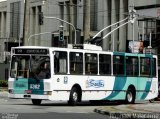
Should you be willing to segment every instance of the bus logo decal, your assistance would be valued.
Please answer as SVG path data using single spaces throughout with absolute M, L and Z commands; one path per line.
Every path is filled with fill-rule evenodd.
M 86 88 L 94 87 L 95 88 L 99 88 L 104 87 L 104 81 L 102 80 L 98 80 L 90 79 L 86 81 Z
M 64 77 L 64 84 L 68 84 L 68 77 Z

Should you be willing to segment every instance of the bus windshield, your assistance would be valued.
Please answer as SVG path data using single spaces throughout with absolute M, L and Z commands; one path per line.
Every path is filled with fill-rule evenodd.
M 42 79 L 46 79 L 50 78 L 50 60 L 49 56 L 31 56 L 27 55 L 23 56 L 18 55 L 14 55 L 12 58 L 11 66 L 11 70 L 10 74 L 11 78 L 27 78 L 31 77 L 29 78 Z

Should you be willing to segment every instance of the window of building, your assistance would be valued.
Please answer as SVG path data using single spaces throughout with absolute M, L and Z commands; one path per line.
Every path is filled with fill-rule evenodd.
M 99 71 L 100 75 L 111 75 L 111 55 L 101 54 L 99 56 Z
M 142 58 L 141 56 L 140 61 L 140 76 L 142 76 L 149 77 L 151 73 L 150 67 L 151 69 L 150 65 L 151 63 L 150 62 L 150 58 Z
M 97 54 L 86 53 L 85 56 L 85 73 L 88 74 L 97 74 L 98 72 L 98 65 L 97 58 Z
M 54 70 L 55 74 L 66 74 L 67 72 L 67 52 L 60 51 L 56 51 L 54 55 Z
M 70 73 L 73 74 L 83 74 L 83 53 L 73 52 L 71 52 L 70 55 Z
M 113 74 L 116 75 L 124 75 L 124 56 L 115 55 L 114 57 L 113 55 Z
M 126 75 L 129 76 L 138 76 L 139 74 L 139 68 L 138 61 L 138 57 L 133 57 L 127 56 L 126 59 Z
M 21 9 L 20 11 L 21 4 L 20 3 L 22 2 L 14 2 L 10 4 L 10 37 L 17 39 L 19 38 L 20 30 L 20 13 Z
M 62 19 L 64 19 L 64 6 L 65 6 L 64 2 L 59 2 L 60 17 Z M 64 22 L 61 22 L 62 26 Z
M 97 17 L 98 13 L 97 15 L 98 7 L 98 1 L 96 0 L 92 0 L 92 2 L 90 4 L 90 28 L 92 31 L 96 31 L 97 29 Z

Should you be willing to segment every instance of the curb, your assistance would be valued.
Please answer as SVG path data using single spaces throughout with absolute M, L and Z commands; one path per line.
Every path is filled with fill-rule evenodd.
M 108 115 L 110 118 L 115 119 L 119 119 L 117 118 L 122 119 L 138 119 L 136 118 L 141 119 L 152 119 L 149 117 L 154 116 L 155 119 L 158 119 L 159 116 L 157 115 L 155 115 L 151 113 L 152 114 L 146 113 L 129 113 L 115 112 L 106 111 L 98 109 L 94 109 L 94 112 L 105 115 Z
M 8 87 L 3 88 L 5 87 L 0 87 L 0 92 L 7 91 L 8 91 Z
M 155 119 L 159 119 L 159 114 L 158 113 L 148 112 L 146 111 L 145 113 L 144 109 L 142 112 L 136 112 L 132 111 L 134 112 L 127 111 L 129 112 L 125 112 L 118 110 L 120 111 L 110 111 L 108 107 L 108 109 L 109 111 L 101 109 L 94 109 L 94 112 L 97 113 L 105 115 L 107 115 L 111 118 L 116 119 L 120 118 L 118 119 L 133 119 L 131 118 L 135 119 L 139 118 L 137 119 L 149 119 L 154 118 Z

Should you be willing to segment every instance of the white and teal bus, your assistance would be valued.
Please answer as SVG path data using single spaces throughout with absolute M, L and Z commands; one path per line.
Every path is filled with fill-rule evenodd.
M 27 46 L 17 47 L 12 48 L 11 53 L 10 73 L 9 78 L 9 97 L 19 99 L 31 99 L 33 104 L 37 105 L 41 104 L 41 100 L 48 100 L 55 101 L 59 100 L 64 101 L 68 101 L 68 104 L 75 105 L 79 102 L 83 101 L 100 100 L 123 100 L 129 103 L 133 103 L 137 100 L 150 100 L 156 98 L 158 94 L 158 77 L 157 56 L 152 54 L 124 53 L 126 52 L 112 52 L 102 51 L 102 48 L 98 46 L 87 44 L 83 44 L 81 48 L 77 47 L 64 48 L 48 47 Z

